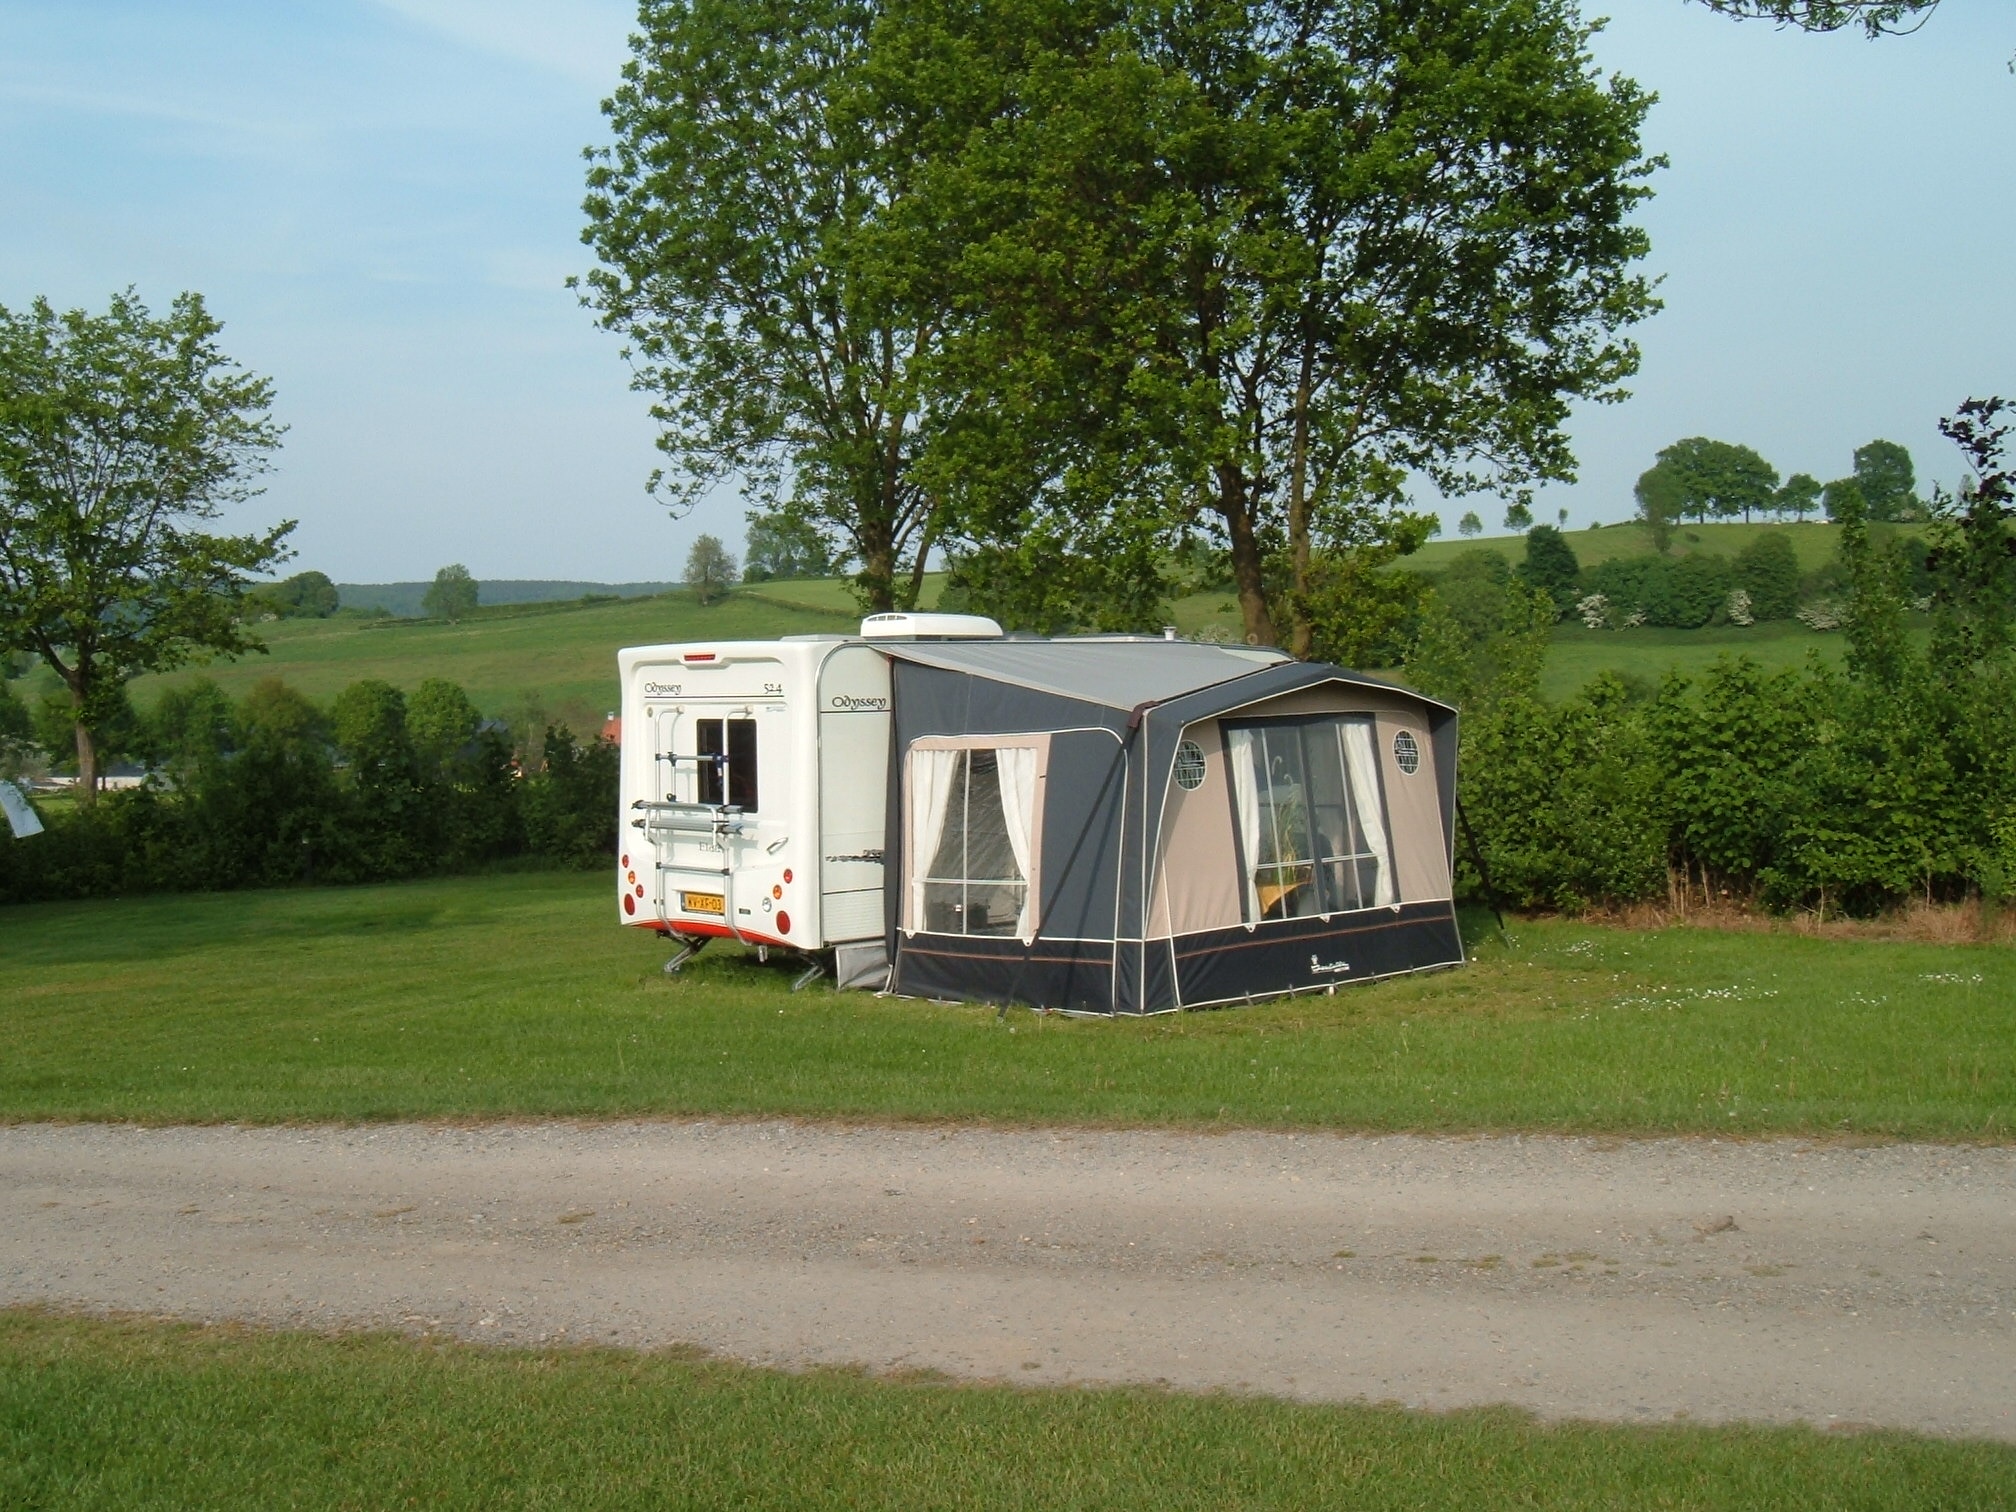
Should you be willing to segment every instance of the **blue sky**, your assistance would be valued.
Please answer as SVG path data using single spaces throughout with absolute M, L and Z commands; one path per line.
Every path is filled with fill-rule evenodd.
M 61 0 L 0 2 L 0 303 L 98 304 L 129 282 L 157 306 L 194 287 L 226 323 L 226 350 L 275 381 L 289 435 L 267 494 L 242 512 L 243 523 L 298 517 L 299 563 L 351 581 L 423 577 L 454 559 L 482 577 L 675 577 L 693 535 L 709 529 L 740 543 L 742 503 L 725 493 L 676 523 L 645 496 L 653 428 L 617 352 L 562 284 L 587 258 L 578 241 L 582 147 L 601 138 L 598 104 L 621 65 L 631 9 L 615 0 Z M 1646 362 L 1628 403 L 1576 414 L 1580 483 L 1547 491 L 1543 517 L 1564 506 L 1576 524 L 1628 516 L 1631 483 L 1662 444 L 1695 433 L 1751 443 L 1783 470 L 1840 476 L 1855 445 L 1880 435 L 1909 445 L 1924 475 L 1952 480 L 1958 465 L 1933 423 L 1967 393 L 2016 392 L 2016 281 L 2007 276 L 2016 216 L 2008 190 L 2016 91 L 2016 13 L 1990 0 L 1952 0 L 1913 38 L 1810 37 L 1724 20 L 1682 0 L 1613 0 L 1597 58 L 1659 93 L 1647 142 L 1673 160 L 1645 213 L 1667 310 L 1639 331 Z

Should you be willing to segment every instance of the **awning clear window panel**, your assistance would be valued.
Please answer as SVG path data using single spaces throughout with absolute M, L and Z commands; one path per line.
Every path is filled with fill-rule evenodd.
M 913 874 L 911 927 L 928 933 L 1033 938 L 1037 905 L 1029 882 L 1035 871 L 1037 750 L 1029 745 L 1016 747 L 911 750 L 908 790 L 913 856 L 929 860 Z
M 1227 726 L 1234 803 L 1246 882 L 1247 916 L 1250 921 L 1319 916 L 1390 904 L 1397 898 L 1369 717 L 1316 717 L 1240 723 Z

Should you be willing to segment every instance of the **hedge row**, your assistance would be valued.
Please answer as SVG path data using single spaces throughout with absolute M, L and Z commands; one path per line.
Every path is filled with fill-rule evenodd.
M 138 789 L 104 793 L 94 805 L 56 816 L 41 835 L 0 846 L 0 902 L 301 884 L 381 881 L 475 869 L 522 858 L 563 865 L 595 865 L 614 855 L 618 755 L 613 747 L 554 726 L 515 750 L 508 730 L 482 721 L 460 688 L 441 679 L 422 684 L 411 703 L 391 685 L 373 680 L 351 685 L 325 711 L 277 681 L 262 683 L 237 705 L 207 683 L 171 695 L 152 715 L 151 742 L 164 753 L 162 768 Z

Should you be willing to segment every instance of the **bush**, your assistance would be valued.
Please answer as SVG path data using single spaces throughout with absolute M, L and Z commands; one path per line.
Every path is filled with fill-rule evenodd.
M 1734 577 L 1738 587 L 1749 594 L 1751 613 L 1756 620 L 1781 620 L 1791 618 L 1797 609 L 1800 595 L 1800 573 L 1791 538 L 1779 532 L 1769 532 L 1759 536 L 1738 553 L 1734 561 Z
M 1640 623 L 1669 628 L 1700 628 L 1716 620 L 1737 584 L 1727 560 L 1719 556 L 1698 553 L 1672 557 L 1653 555 L 1614 559 L 1591 568 L 1582 574 L 1581 595 L 1602 594 L 1621 622 L 1641 615 Z
M 409 700 L 387 683 L 366 680 L 344 690 L 326 713 L 276 679 L 260 683 L 235 707 L 213 684 L 198 680 L 165 695 L 142 723 L 161 766 L 149 782 L 53 820 L 44 834 L 0 847 L 0 902 L 331 882 L 379 881 L 468 869 L 520 857 L 583 866 L 608 860 L 616 846 L 617 752 L 602 741 L 579 744 L 564 729 L 546 730 L 541 769 L 522 776 L 507 728 L 482 724 L 465 693 L 453 683 L 430 679 Z

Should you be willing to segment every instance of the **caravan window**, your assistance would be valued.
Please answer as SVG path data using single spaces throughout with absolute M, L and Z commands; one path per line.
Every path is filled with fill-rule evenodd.
M 1229 723 L 1226 728 L 1236 822 L 1241 848 L 1249 921 L 1324 915 L 1389 904 L 1397 900 L 1370 717 L 1325 717 Z
M 919 741 L 909 752 L 906 791 L 909 866 L 913 868 L 908 928 L 936 934 L 984 935 L 1033 939 L 1040 902 L 1037 849 L 1040 832 L 1040 787 L 1044 749 L 1034 741 L 1019 744 L 942 746 Z
M 753 814 L 758 808 L 757 763 L 757 721 L 748 718 L 698 719 L 696 726 L 698 765 L 698 803 L 735 806 Z M 725 752 L 727 757 L 725 797 L 722 776 L 722 765 L 717 758 Z

